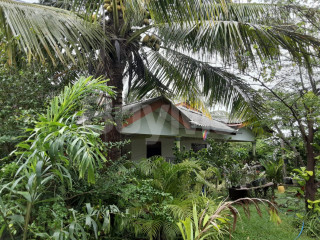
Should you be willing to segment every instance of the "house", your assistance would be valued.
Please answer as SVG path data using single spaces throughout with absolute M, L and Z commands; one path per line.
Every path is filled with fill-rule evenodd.
M 173 150 L 174 146 L 180 147 L 184 146 L 187 150 L 192 149 L 196 151 L 202 148 L 206 148 L 208 145 L 204 138 L 203 134 L 207 134 L 208 137 L 216 139 L 240 142 L 255 142 L 255 138 L 252 132 L 239 123 L 228 125 L 228 123 L 211 119 L 201 112 L 192 108 L 186 104 L 178 104 L 176 105 L 163 96 L 150 99 L 131 103 L 123 106 L 123 113 L 129 116 L 122 128 L 121 132 L 125 139 L 130 139 L 131 143 L 127 146 L 127 150 L 131 152 L 131 159 L 136 160 L 156 155 L 160 155 L 169 160 L 174 158 Z

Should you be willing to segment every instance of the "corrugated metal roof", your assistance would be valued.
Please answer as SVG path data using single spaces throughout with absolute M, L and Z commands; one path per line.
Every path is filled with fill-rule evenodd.
M 212 118 L 218 121 L 228 124 L 242 124 L 243 122 L 243 120 L 236 118 L 230 118 L 227 112 L 221 111 L 213 111 L 215 112 L 211 112 L 212 116 Z
M 228 133 L 233 134 L 231 133 L 236 133 L 236 130 L 228 126 L 224 123 L 209 118 L 202 113 L 200 112 L 194 111 L 183 106 L 178 106 L 178 107 L 169 100 L 164 97 L 158 97 L 150 99 L 134 102 L 123 106 L 123 111 L 127 112 L 131 112 L 133 113 L 152 103 L 162 99 L 166 102 L 171 103 L 172 107 L 176 108 L 181 114 L 183 116 L 188 120 L 192 128 L 196 129 L 209 130 L 220 132 Z
M 229 133 L 236 133 L 236 131 L 232 128 L 221 122 L 209 118 L 202 113 L 200 112 L 194 111 L 190 109 L 180 106 L 178 108 L 190 121 L 192 128 L 200 128 L 204 130 L 208 130 L 219 131 Z

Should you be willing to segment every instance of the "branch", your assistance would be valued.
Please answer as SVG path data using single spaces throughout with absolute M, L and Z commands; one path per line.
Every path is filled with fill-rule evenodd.
M 64 198 L 64 201 L 72 199 L 76 197 L 88 194 L 95 192 L 93 191 L 87 191 L 89 192 L 85 192 L 77 194 L 68 198 Z
M 301 166 L 305 166 L 304 162 L 303 161 L 300 154 L 297 150 L 295 146 L 291 144 L 289 140 L 285 137 L 283 133 L 279 127 L 275 122 L 274 125 L 278 133 L 278 136 L 291 148 L 295 155 L 295 156 L 299 161 L 301 165 Z
M 300 118 L 299 117 L 298 113 L 287 103 L 274 91 L 269 87 L 264 84 L 261 80 L 255 77 L 251 76 L 249 77 L 251 77 L 257 81 L 264 87 L 268 90 L 281 102 L 288 108 L 293 115 L 293 116 L 298 123 L 300 131 L 302 135 L 304 140 L 307 141 L 308 141 L 307 135 L 304 127 Z

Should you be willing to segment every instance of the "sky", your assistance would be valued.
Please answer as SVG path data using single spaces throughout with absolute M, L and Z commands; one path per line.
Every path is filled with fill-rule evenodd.
M 39 1 L 37 0 L 21 0 L 24 2 L 31 3 L 35 3 Z

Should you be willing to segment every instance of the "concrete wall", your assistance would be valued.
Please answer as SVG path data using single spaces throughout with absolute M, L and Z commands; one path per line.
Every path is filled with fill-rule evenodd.
M 238 130 L 236 135 L 232 135 L 230 141 L 239 142 L 255 142 L 255 137 L 251 130 L 244 127 L 239 129 Z
M 138 136 L 136 137 L 130 138 L 131 140 L 131 150 L 130 148 L 131 156 L 131 160 L 138 160 L 142 158 L 146 158 L 146 143 L 145 138 Z
M 202 139 L 196 138 L 182 138 L 181 141 L 181 150 L 184 146 L 186 150 L 191 150 L 191 146 L 193 143 L 198 144 L 204 144 L 208 145 L 207 142 Z
M 160 141 L 161 143 L 161 152 L 163 157 L 168 158 L 173 158 L 174 156 L 173 148 L 175 145 L 175 137 L 152 136 L 143 135 L 132 135 L 126 137 L 131 140 L 131 141 L 130 145 L 128 149 L 131 153 L 131 160 L 138 160 L 142 158 L 146 158 L 147 141 Z M 191 148 L 191 144 L 194 143 L 202 144 L 206 144 L 208 143 L 202 140 L 203 139 L 191 138 L 181 138 L 181 149 L 184 145 L 186 150 L 190 150 Z
M 147 151 L 147 142 L 150 141 L 160 141 L 161 143 L 161 152 L 163 157 L 170 157 L 170 158 L 174 157 L 172 148 L 175 146 L 175 138 L 173 137 L 166 137 L 154 136 L 150 137 L 146 136 L 129 136 L 131 137 L 127 137 L 131 140 L 131 160 L 138 160 L 142 158 L 146 158 Z
M 139 135 L 131 135 L 126 137 L 131 140 L 131 141 L 130 145 L 126 148 L 131 152 L 131 160 L 135 161 L 144 158 L 146 158 L 147 150 L 147 142 L 150 141 L 160 141 L 161 143 L 161 152 L 163 157 L 166 158 L 173 158 L 174 156 L 173 152 L 173 148 L 175 145 L 175 137 L 161 136 Z M 208 143 L 201 138 L 189 137 L 181 137 L 180 144 L 182 150 L 184 146 L 186 150 L 191 150 L 191 146 L 193 143 L 200 144 L 207 144 L 208 147 Z

